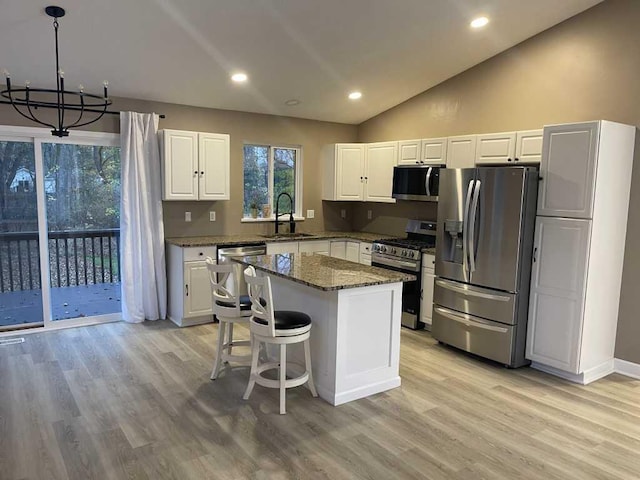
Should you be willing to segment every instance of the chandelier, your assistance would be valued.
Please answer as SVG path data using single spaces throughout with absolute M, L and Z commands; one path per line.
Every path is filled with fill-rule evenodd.
M 46 14 L 54 19 L 53 24 L 55 35 L 56 89 L 31 88 L 28 81 L 23 88 L 13 88 L 8 70 L 4 72 L 6 77 L 6 89 L 0 92 L 1 96 L 8 100 L 17 112 L 24 117 L 34 122 L 52 128 L 51 134 L 58 137 L 67 137 L 70 129 L 86 126 L 99 120 L 107 111 L 107 107 L 113 103 L 107 94 L 108 82 L 104 82 L 102 96 L 84 92 L 84 88 L 80 85 L 78 91 L 71 91 L 65 90 L 64 81 L 64 74 L 59 65 L 58 29 L 59 25 L 58 19 L 65 15 L 65 10 L 57 6 L 49 6 L 45 8 Z M 57 110 L 57 123 L 50 123 L 36 117 L 35 112 L 39 108 L 52 108 Z M 86 112 L 95 118 L 87 120 L 84 116 Z

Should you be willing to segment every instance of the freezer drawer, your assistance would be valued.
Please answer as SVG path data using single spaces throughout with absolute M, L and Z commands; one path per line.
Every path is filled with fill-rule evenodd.
M 501 324 L 458 312 L 439 306 L 434 306 L 432 322 L 432 336 L 442 342 L 460 349 L 507 365 L 512 365 L 512 354 L 516 327 Z
M 516 303 L 517 295 L 474 286 L 444 279 L 438 277 L 435 282 L 434 297 L 434 303 L 450 309 L 514 326 L 516 318 Z

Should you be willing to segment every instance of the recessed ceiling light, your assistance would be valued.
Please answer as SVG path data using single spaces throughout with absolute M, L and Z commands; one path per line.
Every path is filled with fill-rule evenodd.
M 247 81 L 248 80 L 248 76 L 244 73 L 238 72 L 240 73 L 236 73 L 231 76 L 231 80 L 237 83 L 242 83 Z
M 300 100 L 296 99 L 290 99 L 285 102 L 285 105 L 290 106 L 295 106 L 300 104 L 301 102 Z
M 349 92 L 348 98 L 352 100 L 356 100 L 361 98 L 362 97 L 362 93 L 358 91 L 354 91 L 350 93 Z
M 485 16 L 481 16 L 476 18 L 471 21 L 470 26 L 473 28 L 481 28 L 485 26 L 489 23 L 489 19 Z

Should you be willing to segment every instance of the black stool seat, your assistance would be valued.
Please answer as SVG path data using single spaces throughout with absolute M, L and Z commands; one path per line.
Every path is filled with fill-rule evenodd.
M 310 316 L 302 312 L 294 311 L 287 311 L 281 310 L 279 311 L 274 311 L 275 327 L 276 330 L 282 330 L 295 329 L 305 327 L 311 325 L 311 320 Z M 267 325 L 267 321 L 260 318 L 254 317 L 255 322 L 263 325 Z
M 239 300 L 240 302 L 240 311 L 246 311 L 251 310 L 251 298 L 247 295 L 241 295 Z M 235 306 L 233 302 L 229 302 L 218 300 L 217 299 L 216 304 L 223 307 L 232 308 Z M 264 306 L 266 306 L 266 302 L 262 297 L 259 302 Z

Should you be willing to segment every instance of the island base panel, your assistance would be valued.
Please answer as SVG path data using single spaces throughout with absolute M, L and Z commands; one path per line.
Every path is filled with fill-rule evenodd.
M 271 275 L 275 308 L 281 310 L 298 310 L 311 315 L 313 324 L 310 337 L 313 373 L 316 387 L 321 398 L 332 404 L 337 405 L 385 391 L 400 386 L 399 361 L 402 284 L 397 283 L 331 291 L 323 291 Z M 304 363 L 303 348 L 294 344 L 288 351 L 288 357 L 293 362 Z

